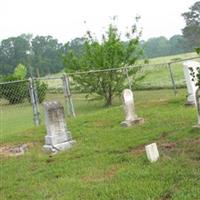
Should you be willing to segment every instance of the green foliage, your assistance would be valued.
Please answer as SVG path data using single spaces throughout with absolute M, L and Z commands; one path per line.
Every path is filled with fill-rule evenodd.
M 84 43 L 84 47 L 82 55 L 77 56 L 73 50 L 69 50 L 66 54 L 64 58 L 64 63 L 66 72 L 86 71 L 93 70 L 98 70 L 111 69 L 115 68 L 124 67 L 124 71 L 111 71 L 96 73 L 90 73 L 82 75 L 72 75 L 74 82 L 75 80 L 76 85 L 81 91 L 89 93 L 95 93 L 103 97 L 104 97 L 106 105 L 111 105 L 113 96 L 120 93 L 127 86 L 125 81 L 126 75 L 125 67 L 129 66 L 134 64 L 141 55 L 142 51 L 139 47 L 139 39 L 141 33 L 137 33 L 137 29 L 136 24 L 132 26 L 131 31 L 126 34 L 127 42 L 123 42 L 117 28 L 114 24 L 110 24 L 106 33 L 102 35 L 102 40 L 98 41 L 88 30 L 87 35 Z M 139 67 L 129 70 L 129 74 L 132 78 L 133 73 L 135 75 L 140 69 Z M 132 82 L 136 80 L 136 76 L 135 79 L 130 78 Z
M 22 81 L 22 82 L 0 84 L 0 94 L 1 98 L 4 98 L 9 101 L 10 104 L 15 104 L 22 103 L 27 96 L 28 88 L 28 83 L 26 81 Z M 11 75 L 3 78 L 3 82 L 7 82 L 18 81 L 18 77 L 13 76 L 15 75 Z
M 0 87 L 0 97 L 3 98 L 4 98 L 9 101 L 10 104 L 13 104 L 22 103 L 27 96 L 28 90 L 28 85 L 27 81 L 23 81 L 27 74 L 27 71 L 25 66 L 21 64 L 18 64 L 14 71 L 14 72 L 12 75 L 6 76 L 2 78 L 2 82 L 7 82 L 20 81 L 18 82 L 1 84 Z
M 61 71 L 63 68 L 62 61 L 63 45 L 57 42 L 57 40 L 50 36 L 37 36 L 33 39 L 31 35 L 22 34 L 22 35 L 15 37 L 11 37 L 7 39 L 2 40 L 0 44 L 0 73 L 4 75 L 8 75 L 12 74 L 16 66 L 20 63 L 26 66 L 31 66 L 33 70 L 33 75 L 44 75 Z M 28 56 L 27 52 L 33 52 Z
M 25 66 L 21 64 L 18 64 L 14 71 L 14 75 L 13 73 L 14 77 L 15 77 L 19 79 L 20 80 L 26 79 L 25 78 L 27 75 L 27 70 Z
M 34 70 L 34 74 L 41 75 L 46 75 L 51 73 L 55 73 L 60 71 L 63 69 L 62 58 L 62 50 L 63 46 L 60 42 L 59 44 L 56 38 L 55 40 L 52 36 L 35 36 L 37 37 L 33 38 L 31 42 L 32 46 L 32 50 L 33 54 L 31 60 L 31 66 L 32 66 Z
M 46 83 L 42 82 L 41 82 L 37 80 L 36 82 L 36 86 L 37 90 L 38 98 L 39 103 L 42 103 L 45 99 L 48 87 L 48 85 Z
M 10 104 L 17 104 L 21 103 L 27 99 L 31 102 L 30 98 L 29 89 L 29 85 L 28 81 L 24 80 L 25 77 L 27 72 L 25 66 L 21 64 L 19 64 L 15 69 L 13 74 L 2 78 L 2 82 L 8 82 L 10 83 L 0 84 L 0 98 L 3 98 L 9 101 Z M 41 82 L 37 80 L 36 83 L 36 87 L 38 94 L 38 99 L 39 103 L 42 103 L 44 101 L 47 91 L 48 85 L 43 82 Z M 17 81 L 18 82 L 13 82 L 13 81 Z
M 191 49 L 195 49 L 194 48 L 199 46 L 200 42 L 200 7 L 200 1 L 197 1 L 190 7 L 188 12 L 183 13 L 182 16 L 184 17 L 186 24 L 185 28 L 183 30 L 183 36 L 186 38 Z
M 181 35 L 173 35 L 169 40 L 166 38 L 162 36 L 160 37 L 151 38 L 146 41 L 142 41 L 141 44 L 141 45 L 144 49 L 144 55 L 149 58 L 157 57 L 161 56 L 165 56 L 178 54 L 190 51 L 191 50 L 186 44 L 186 39 Z
M 197 55 L 198 53 L 200 56 L 200 48 L 196 48 Z

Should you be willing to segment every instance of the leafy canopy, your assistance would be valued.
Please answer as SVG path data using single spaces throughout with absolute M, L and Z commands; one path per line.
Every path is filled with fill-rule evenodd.
M 188 12 L 183 13 L 182 16 L 184 17 L 186 24 L 185 28 L 183 30 L 183 36 L 187 39 L 188 43 L 188 45 L 190 45 L 192 51 L 195 47 L 198 47 L 200 43 L 200 1 L 197 1 L 190 7 Z
M 121 35 L 118 30 L 116 26 L 113 21 L 108 27 L 106 33 L 102 35 L 101 41 L 97 40 L 94 35 L 93 36 L 89 30 L 85 38 L 83 50 L 81 55 L 77 56 L 73 50 L 68 50 L 64 58 L 65 71 L 68 72 L 86 71 L 95 70 L 99 70 L 117 68 L 121 67 L 125 69 L 125 67 L 135 64 L 138 58 L 142 55 L 142 51 L 139 47 L 139 41 L 141 34 L 137 29 L 136 23 L 132 26 L 130 31 L 127 32 L 125 36 L 126 40 L 125 42 L 121 40 Z M 83 75 L 73 74 L 72 77 L 78 89 L 89 94 L 94 93 L 104 97 L 106 105 L 111 105 L 114 94 L 118 94 L 127 86 L 126 75 L 125 70 L 119 70 L 117 71 L 109 71 L 97 73 L 88 73 Z M 130 81 L 134 82 L 137 76 L 132 77 L 132 75 L 137 73 L 141 69 L 136 67 L 128 71 L 131 77 Z M 136 22 L 138 19 L 136 17 Z
M 26 67 L 22 64 L 18 64 L 14 71 L 14 74 L 13 75 L 20 80 L 26 79 L 25 78 L 27 74 L 27 70 Z

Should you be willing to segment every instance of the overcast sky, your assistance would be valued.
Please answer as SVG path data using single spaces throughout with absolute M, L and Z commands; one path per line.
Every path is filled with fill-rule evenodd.
M 197 0 L 0 0 L 0 9 L 1 7 L 0 16 L 0 40 L 13 36 L 17 36 L 23 33 L 31 33 L 34 35 L 51 35 L 56 38 L 61 42 L 66 42 L 76 37 L 81 37 L 89 29 L 99 35 L 106 29 L 103 28 L 108 25 L 112 16 L 117 15 L 118 17 L 118 26 L 121 32 L 125 32 L 125 27 L 133 25 L 135 15 L 141 15 L 140 25 L 143 29 L 143 34 L 142 38 L 146 40 L 151 37 L 164 36 L 168 38 L 175 34 L 181 34 L 181 30 L 185 25 L 183 18 L 180 14 L 189 10 L 187 9 L 192 6 Z M 88 22 L 85 25 L 84 21 Z

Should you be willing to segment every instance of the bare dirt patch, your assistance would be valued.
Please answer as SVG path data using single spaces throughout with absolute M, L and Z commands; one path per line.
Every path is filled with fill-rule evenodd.
M 138 156 L 144 153 L 145 151 L 145 145 L 140 145 L 136 147 L 130 151 L 130 153 L 136 156 Z
M 14 145 L 10 145 L 6 144 L 8 145 L 0 146 L 0 155 L 9 156 L 18 156 L 23 155 L 26 151 L 27 153 L 29 146 L 30 148 L 30 144 L 24 144 Z
M 81 179 L 84 180 L 86 182 L 99 182 L 108 180 L 115 176 L 119 168 L 118 166 L 113 166 L 100 175 L 95 175 L 91 176 L 93 175 L 87 176 L 85 176 Z
M 97 120 L 99 121 L 95 121 L 95 126 L 98 127 L 105 127 L 113 125 L 112 124 L 112 122 L 107 120 Z

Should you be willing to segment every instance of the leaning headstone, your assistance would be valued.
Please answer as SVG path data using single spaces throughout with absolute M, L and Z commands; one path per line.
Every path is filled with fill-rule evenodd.
M 184 74 L 186 82 L 188 94 L 187 96 L 187 100 L 186 104 L 189 105 L 196 105 L 196 102 L 195 93 L 197 89 L 197 86 L 195 85 L 195 81 L 192 81 L 191 70 L 192 70 L 195 75 L 197 74 L 197 68 L 200 67 L 200 63 L 195 61 L 187 61 L 183 63 L 183 66 Z
M 51 101 L 53 102 L 46 102 L 44 103 L 45 113 L 45 122 L 46 126 L 47 134 L 45 137 L 45 145 L 43 146 L 46 151 L 56 152 L 69 149 L 75 142 L 76 141 L 72 140 L 71 135 L 68 129 L 67 128 L 65 120 L 64 109 L 62 105 L 56 101 Z
M 131 126 L 135 124 L 140 124 L 144 122 L 144 119 L 143 118 L 139 118 L 136 114 L 135 112 L 134 99 L 132 91 L 129 89 L 124 89 L 122 95 L 123 103 L 125 114 L 125 120 L 122 122 L 121 123 L 122 126 L 127 127 Z
M 158 160 L 159 156 L 159 154 L 156 143 L 151 143 L 153 144 L 150 144 L 146 146 L 145 147 L 146 152 L 148 160 L 151 162 L 156 162 Z

